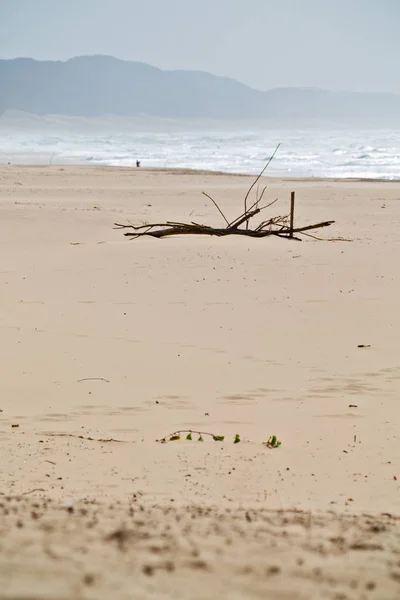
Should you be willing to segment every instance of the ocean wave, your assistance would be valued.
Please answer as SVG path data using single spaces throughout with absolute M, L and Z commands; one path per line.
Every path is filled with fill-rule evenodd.
M 314 129 L 290 131 L 219 131 L 142 131 L 125 133 L 67 133 L 63 131 L 28 131 L 6 131 L 0 140 L 0 162 L 48 164 L 97 164 L 132 167 L 139 158 L 144 166 L 191 168 L 255 174 L 261 170 L 278 143 L 282 144 L 274 160 L 268 168 L 268 174 L 276 176 L 353 177 L 368 177 L 392 179 L 400 179 L 400 131 L 335 131 Z

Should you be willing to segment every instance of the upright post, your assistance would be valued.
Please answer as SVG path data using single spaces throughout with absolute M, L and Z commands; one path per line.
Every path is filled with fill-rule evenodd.
M 290 217 L 290 230 L 289 237 L 293 239 L 294 220 L 295 200 L 295 193 L 293 190 L 291 193 L 291 198 Z

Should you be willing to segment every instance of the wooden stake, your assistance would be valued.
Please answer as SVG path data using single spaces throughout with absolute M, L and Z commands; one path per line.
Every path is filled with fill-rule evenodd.
M 291 193 L 291 199 L 290 218 L 290 224 L 289 231 L 290 229 L 289 237 L 292 238 L 293 238 L 294 223 L 294 218 L 295 198 L 295 193 L 293 190 Z

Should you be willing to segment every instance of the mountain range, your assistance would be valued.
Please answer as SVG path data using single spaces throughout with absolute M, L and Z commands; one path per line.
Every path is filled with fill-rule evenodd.
M 143 116 L 182 119 L 189 118 L 231 120 L 249 119 L 266 120 L 273 122 L 299 124 L 318 122 L 372 126 L 400 127 L 400 96 L 388 93 L 333 92 L 314 88 L 279 88 L 263 91 L 253 89 L 235 80 L 198 71 L 165 71 L 144 63 L 123 61 L 110 56 L 96 55 L 75 57 L 66 61 L 37 61 L 26 57 L 0 61 L 0 116 L 11 109 L 39 115 L 63 115 L 79 117 L 98 117 L 111 115 L 121 117 Z

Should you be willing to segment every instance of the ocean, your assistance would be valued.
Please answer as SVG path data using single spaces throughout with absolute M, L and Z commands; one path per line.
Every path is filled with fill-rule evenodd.
M 323 177 L 400 179 L 400 130 L 365 130 L 315 128 L 305 129 L 269 129 L 265 127 L 223 128 L 215 124 L 207 129 L 176 128 L 170 123 L 168 129 L 161 127 L 158 132 L 156 123 L 146 132 L 142 126 L 135 131 L 130 128 L 124 132 L 119 125 L 113 133 L 112 126 L 105 132 L 96 131 L 95 127 L 79 129 L 76 125 L 69 131 L 64 122 L 57 130 L 57 123 L 52 122 L 52 127 L 19 127 L 0 126 L 0 163 L 37 164 L 64 164 L 134 166 L 139 159 L 144 167 L 188 168 L 240 173 L 254 174 L 260 171 L 278 143 L 282 144 L 266 174 L 281 177 Z

